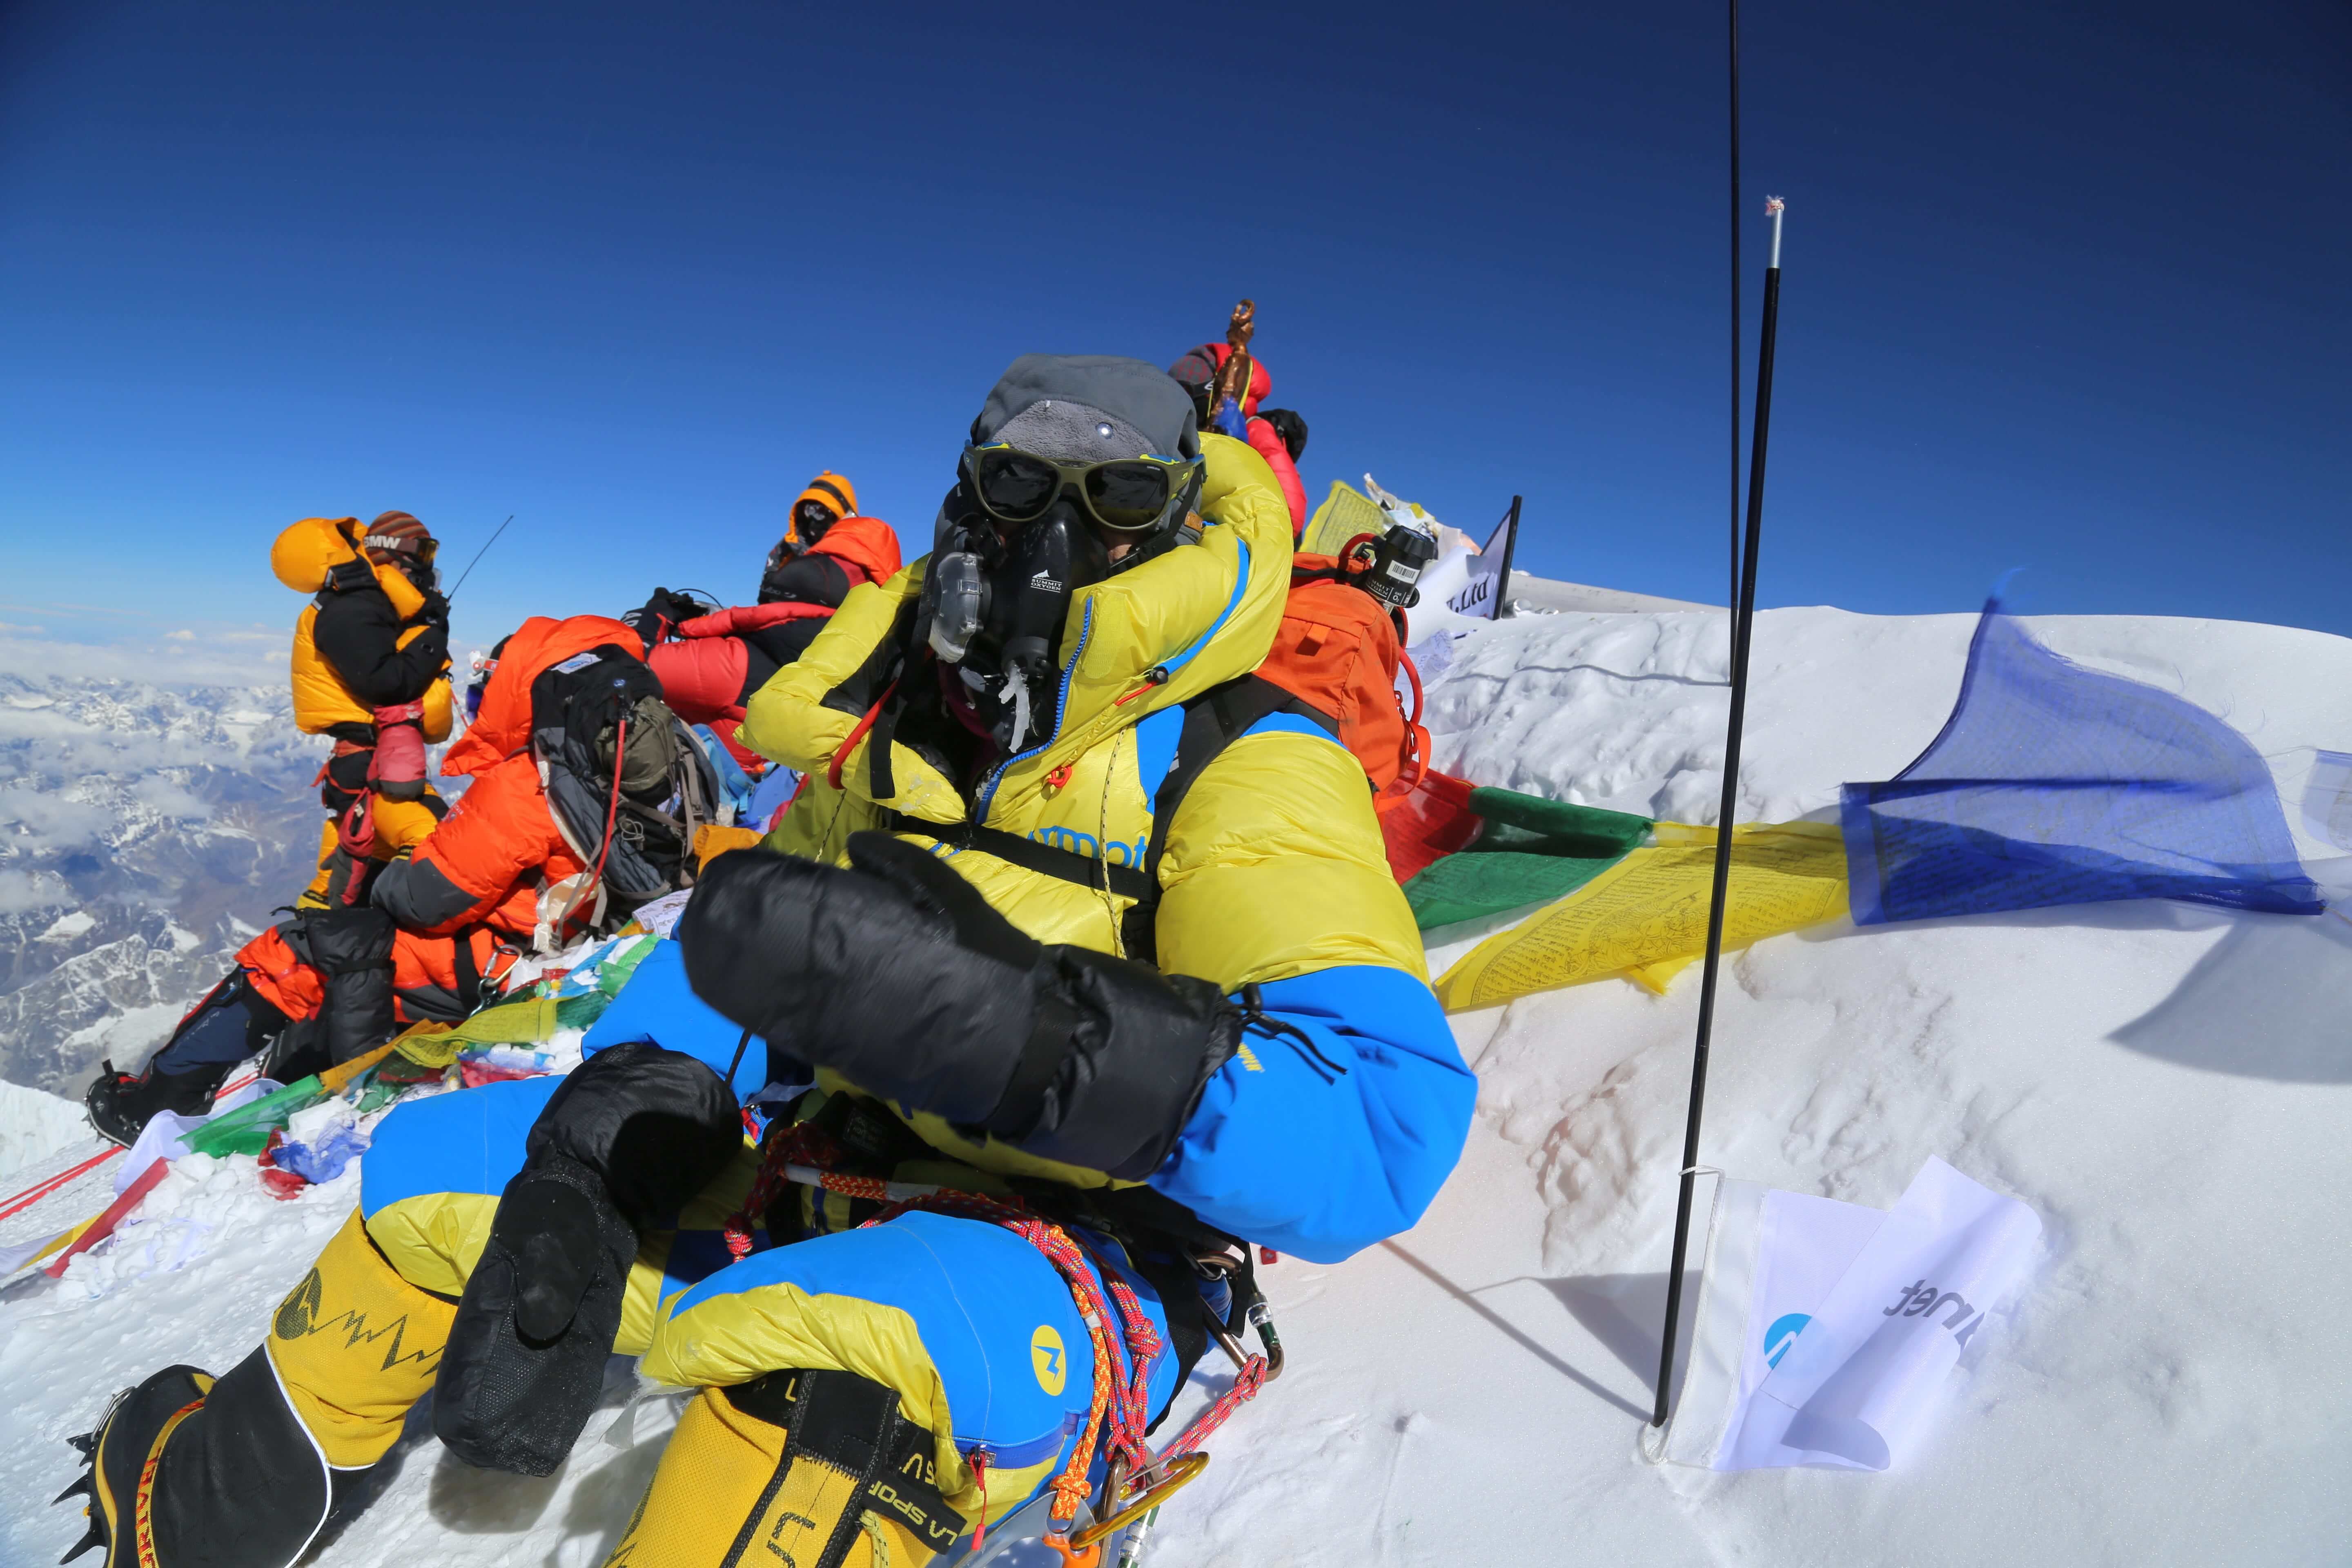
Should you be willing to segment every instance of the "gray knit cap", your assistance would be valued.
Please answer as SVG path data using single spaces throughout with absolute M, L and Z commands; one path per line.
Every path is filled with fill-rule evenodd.
M 1160 368 L 1141 360 L 1115 356 L 1030 354 L 1014 361 L 992 391 L 971 433 L 975 445 L 1004 440 L 1036 455 L 1067 462 L 1090 462 L 1148 455 L 1195 458 L 1200 453 L 1195 411 L 1188 395 Z

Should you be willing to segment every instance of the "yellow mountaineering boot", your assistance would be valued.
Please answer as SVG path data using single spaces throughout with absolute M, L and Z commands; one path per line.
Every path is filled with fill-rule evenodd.
M 166 1439 L 185 1418 L 199 1409 L 215 1384 L 211 1375 L 191 1366 L 176 1364 L 115 1396 L 92 1433 L 68 1440 L 89 1460 L 89 1468 L 54 1500 L 60 1503 L 79 1493 L 87 1496 L 88 1531 L 59 1562 L 70 1562 L 95 1545 L 106 1549 L 105 1568 L 152 1559 L 152 1547 L 143 1554 L 130 1539 L 142 1490 L 151 1493 L 154 1477 L 149 1460 L 159 1455 Z

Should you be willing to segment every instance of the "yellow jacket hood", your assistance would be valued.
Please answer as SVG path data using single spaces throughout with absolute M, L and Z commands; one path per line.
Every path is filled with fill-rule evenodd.
M 344 563 L 362 559 L 356 541 L 364 536 L 362 526 L 355 516 L 339 519 L 308 518 L 283 530 L 273 543 L 270 555 L 272 572 L 284 585 L 300 594 L 316 594 L 323 588 L 332 569 Z M 369 563 L 379 587 L 386 594 L 398 616 L 404 621 L 424 606 L 424 595 L 398 567 Z
M 995 770 L 976 804 L 984 819 L 992 820 L 1004 795 L 1024 794 L 1116 731 L 1256 668 L 1271 647 L 1288 592 L 1292 548 L 1287 508 L 1270 468 L 1248 445 L 1213 434 L 1202 437 L 1205 468 L 1202 539 L 1074 594 L 1061 639 L 1063 690 L 1054 736 Z M 825 776 L 862 717 L 825 702 L 890 637 L 920 593 L 928 555 L 883 584 L 856 588 L 809 650 L 752 697 L 740 735 L 753 750 L 806 773 Z M 870 796 L 866 737 L 842 754 L 841 786 L 855 798 L 940 825 L 961 823 L 969 814 L 954 784 L 908 747 L 893 745 L 890 772 L 895 792 L 884 801 Z

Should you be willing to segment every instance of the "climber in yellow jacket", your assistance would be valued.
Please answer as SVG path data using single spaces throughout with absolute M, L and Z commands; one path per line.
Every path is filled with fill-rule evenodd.
M 232 1536 L 247 1568 L 283 1568 L 313 1540 L 342 1471 L 380 1460 L 428 1391 L 436 1436 L 467 1463 L 542 1476 L 562 1465 L 600 1396 L 609 1353 L 637 1355 L 647 1379 L 697 1391 L 611 1563 L 644 1568 L 793 1563 L 807 1568 L 924 1568 L 1040 1494 L 1066 1545 L 1081 1495 L 1140 1511 L 1199 1463 L 1148 1451 L 1144 1435 L 1213 1339 L 1253 1389 L 1270 1365 L 1238 1348 L 1252 1323 L 1274 1351 L 1252 1270 L 1256 1246 L 1332 1264 L 1417 1222 L 1462 1150 L 1475 1089 L 1428 986 L 1412 916 L 1389 869 L 1364 769 L 1316 714 L 1255 673 L 1277 631 L 1290 583 L 1290 517 L 1265 462 L 1242 442 L 1197 431 L 1189 400 L 1156 366 L 1126 358 L 1030 355 L 1006 371 L 972 428 L 929 557 L 850 594 L 808 649 L 751 698 L 743 736 L 809 780 L 766 847 L 721 854 L 707 867 L 671 942 L 642 959 L 618 1000 L 645 1027 L 590 1036 L 576 1070 L 404 1103 L 376 1129 L 356 1210 L 234 1370 L 163 1369 L 109 1408 L 79 1482 L 106 1567 L 194 1568 Z M 743 1138 L 746 1098 L 774 1115 L 761 1148 Z
M 304 733 L 332 736 L 335 750 L 320 773 L 321 802 L 331 814 L 321 838 L 318 874 L 299 902 L 308 909 L 362 904 L 374 868 L 425 837 L 446 808 L 425 781 L 425 745 L 447 740 L 452 725 L 446 602 L 436 588 L 436 540 L 415 516 L 398 510 L 383 512 L 363 529 L 356 518 L 303 520 L 282 531 L 271 548 L 271 568 L 287 587 L 315 596 L 298 619 L 290 658 L 295 722 Z

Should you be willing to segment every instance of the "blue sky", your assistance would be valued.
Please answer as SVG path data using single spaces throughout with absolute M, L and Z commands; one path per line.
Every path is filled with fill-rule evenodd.
M 1277 7 L 345 5 L 18 0 L 0 15 L 0 620 L 69 633 L 290 622 L 297 602 L 267 574 L 268 542 L 294 517 L 406 508 L 436 526 L 455 562 L 518 514 L 458 603 L 460 635 L 489 638 L 529 613 L 617 612 L 657 582 L 742 597 L 807 475 L 835 467 L 920 550 L 970 417 L 1003 363 L 1029 350 L 1176 356 L 1253 295 L 1276 396 L 1310 422 L 1309 491 L 1364 473 L 1476 530 L 1526 494 L 1525 565 L 1553 576 L 1720 603 L 1725 574 L 1724 112 L 1719 7 Z M 1747 187 L 1791 203 L 1762 600 L 1890 613 L 1969 609 L 2012 566 L 2021 608 L 2266 619 L 2352 634 L 2352 18 L 2322 0 L 2229 6 L 1752 2 L 1747 8 Z

